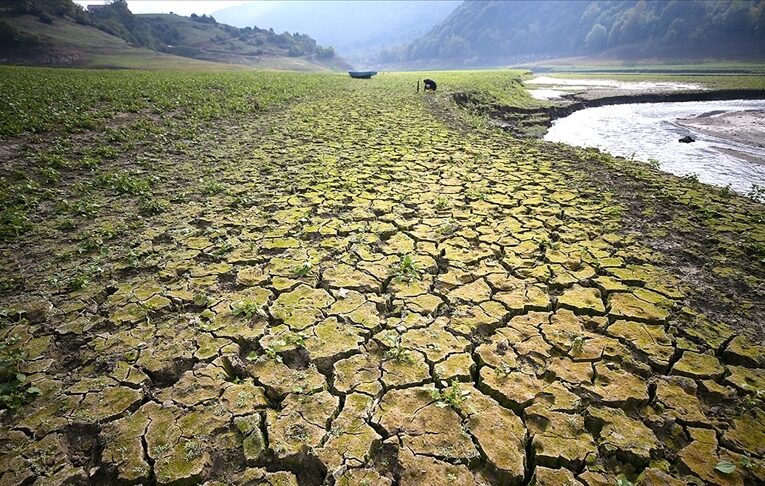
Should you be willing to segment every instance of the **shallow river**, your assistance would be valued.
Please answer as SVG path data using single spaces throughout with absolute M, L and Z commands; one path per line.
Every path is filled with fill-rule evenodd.
M 643 160 L 655 159 L 659 161 L 661 169 L 679 175 L 697 174 L 700 181 L 721 186 L 730 185 L 732 189 L 744 193 L 748 192 L 754 183 L 765 187 L 765 164 L 756 160 L 765 161 L 765 148 L 748 145 L 701 133 L 677 124 L 678 119 L 691 117 L 719 110 L 725 112 L 756 110 L 765 110 L 765 100 L 733 100 L 726 101 L 628 104 L 588 108 L 556 121 L 545 136 L 545 140 L 579 146 L 596 147 L 613 154 Z M 689 144 L 679 143 L 677 139 L 689 134 L 698 141 Z M 744 153 L 738 156 L 730 151 Z

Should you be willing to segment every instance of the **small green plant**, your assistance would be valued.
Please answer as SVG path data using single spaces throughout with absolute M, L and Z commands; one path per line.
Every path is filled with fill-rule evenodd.
M 12 336 L 0 341 L 0 409 L 17 409 L 22 405 L 41 393 L 40 389 L 28 383 L 26 377 L 20 370 L 20 366 L 24 362 L 25 357 L 21 347 L 17 345 L 19 341 L 18 336 Z
M 448 201 L 447 199 L 443 197 L 438 197 L 434 205 L 436 209 L 441 210 L 447 209 L 449 206 Z
M 247 355 L 245 359 L 252 362 L 261 362 L 269 360 L 273 360 L 279 363 L 283 363 L 283 359 L 274 346 L 268 346 L 263 349 L 263 354 L 259 354 L 255 351 L 251 352 Z
M 185 457 L 187 461 L 191 461 L 199 457 L 203 454 L 204 450 L 202 443 L 196 440 L 188 440 L 184 445 L 184 449 Z
M 31 223 L 26 213 L 19 209 L 13 208 L 9 208 L 0 212 L 0 239 L 17 236 L 27 231 L 31 228 Z
M 299 277 L 304 277 L 309 274 L 312 268 L 312 263 L 308 260 L 306 260 L 299 266 L 295 268 L 295 275 Z
M 727 184 L 726 186 L 720 189 L 720 195 L 723 197 L 727 198 L 731 197 L 733 193 L 732 189 L 731 184 Z
M 507 378 L 514 370 L 512 367 L 505 362 L 501 362 L 500 364 L 495 370 L 496 375 L 501 378 Z
M 449 406 L 457 408 L 462 404 L 469 399 L 470 392 L 467 390 L 462 390 L 459 383 L 456 379 L 453 379 L 450 385 L 442 381 L 441 383 L 444 388 L 443 390 L 435 388 L 431 391 L 431 396 L 436 402 L 436 406 L 443 408 Z
M 399 280 L 410 282 L 422 279 L 416 262 L 410 255 L 405 255 L 400 258 L 400 260 L 394 269 L 394 273 Z
M 438 230 L 440 234 L 447 236 L 451 235 L 458 231 L 460 227 L 459 223 L 453 218 L 449 218 L 446 222 L 441 225 Z
M 139 204 L 139 210 L 141 214 L 146 215 L 153 215 L 161 213 L 165 211 L 167 205 L 162 201 L 151 196 L 143 196 Z
M 571 348 L 570 348 L 572 353 L 577 354 L 581 353 L 583 348 L 584 342 L 584 337 L 580 335 L 577 335 L 572 339 L 571 344 Z
M 60 181 L 61 177 L 60 173 L 52 167 L 42 167 L 37 171 L 40 177 L 44 183 L 50 185 L 58 183 Z
M 263 315 L 263 311 L 258 304 L 258 303 L 250 299 L 246 299 L 236 302 L 232 306 L 232 314 L 236 316 L 243 316 L 249 320 L 253 318 L 257 315 Z
M 124 171 L 115 173 L 103 173 L 97 178 L 97 182 L 103 187 L 109 188 L 120 194 L 142 195 L 149 193 L 149 182 L 131 174 L 128 172 Z
M 394 361 L 405 362 L 411 362 L 412 360 L 411 356 L 408 350 L 402 346 L 401 337 L 398 333 L 394 335 L 387 335 L 384 339 L 384 343 L 388 348 L 385 353 L 385 359 Z
M 660 161 L 656 159 L 648 159 L 646 162 L 647 165 L 652 168 L 657 170 L 660 169 Z
M 731 475 L 736 471 L 737 465 L 729 461 L 720 461 L 716 464 L 714 469 L 726 475 Z
M 617 486 L 633 486 L 633 484 L 624 474 L 620 474 L 617 478 Z
M 693 173 L 683 176 L 682 179 L 686 182 L 696 184 L 700 181 L 699 180 L 698 174 L 694 173 Z
M 74 291 L 84 289 L 90 282 L 90 276 L 84 273 L 80 274 L 76 275 L 70 279 L 68 286 L 70 290 Z
M 203 179 L 200 180 L 201 186 L 201 190 L 202 194 L 210 196 L 222 193 L 224 190 L 224 186 L 220 183 L 216 181 L 206 181 Z
M 755 201 L 760 202 L 765 202 L 765 187 L 757 184 L 752 184 L 751 188 L 747 194 L 747 196 Z

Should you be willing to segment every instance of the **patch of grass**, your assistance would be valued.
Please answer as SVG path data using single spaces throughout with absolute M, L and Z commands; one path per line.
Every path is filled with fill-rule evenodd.
M 0 341 L 0 409 L 17 409 L 41 393 L 41 390 L 27 382 L 27 378 L 25 374 L 21 373 L 20 367 L 25 360 L 25 356 L 21 346 L 18 345 L 20 339 L 16 336 L 12 336 Z
M 417 266 L 417 262 L 409 255 L 400 256 L 400 261 L 394 266 L 394 276 L 400 280 L 410 282 L 421 279 L 421 273 Z

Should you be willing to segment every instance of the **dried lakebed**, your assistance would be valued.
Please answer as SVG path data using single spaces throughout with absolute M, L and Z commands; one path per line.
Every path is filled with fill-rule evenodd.
M 416 97 L 408 88 L 417 75 L 390 75 L 359 84 L 338 76 L 273 74 L 283 93 L 308 92 L 259 112 L 223 111 L 209 123 L 183 112 L 141 123 L 157 114 L 134 101 L 109 119 L 109 129 L 76 131 L 76 146 L 59 139 L 59 151 L 72 157 L 108 143 L 117 152 L 95 173 L 62 167 L 67 205 L 41 204 L 33 229 L 2 242 L 3 272 L 19 278 L 3 280 L 3 338 L 14 336 L 27 353 L 21 369 L 42 393 L 14 413 L 4 413 L 0 437 L 0 484 L 412 485 L 561 484 L 749 484 L 765 481 L 765 414 L 760 392 L 765 388 L 761 317 L 765 223 L 763 206 L 591 151 L 509 137 L 503 132 L 466 126 L 445 97 Z M 19 134 L 2 152 L 9 167 L 28 167 L 46 142 Z M 703 245 L 690 263 L 678 264 L 648 241 L 671 241 L 661 230 Z M 612 173 L 655 195 L 636 205 L 612 186 L 600 191 L 595 178 Z M 254 83 L 250 75 L 221 79 L 209 74 L 195 77 L 196 89 L 219 93 L 232 84 Z M 157 99 L 175 85 L 167 78 L 158 85 L 136 80 Z M 146 211 L 146 190 L 167 208 Z M 72 229 L 69 217 L 90 207 L 92 212 Z M 677 210 L 677 218 L 653 221 L 658 203 L 662 214 Z M 721 293 L 698 291 L 701 276 Z M 299 91 L 312 80 L 322 80 L 319 89 Z M 639 222 L 650 223 L 651 233 L 633 230 Z M 133 73 L 113 73 L 128 83 Z

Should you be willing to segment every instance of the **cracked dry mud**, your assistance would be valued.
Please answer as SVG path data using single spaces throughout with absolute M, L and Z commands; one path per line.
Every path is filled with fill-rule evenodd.
M 6 314 L 13 321 L 2 335 L 18 336 L 27 353 L 26 372 L 43 393 L 16 413 L 5 415 L 0 433 L 0 484 L 197 484 L 342 485 L 617 484 L 617 475 L 640 484 L 754 484 L 765 480 L 765 415 L 755 393 L 765 389 L 765 364 L 755 325 L 749 334 L 700 314 L 686 296 L 694 290 L 635 236 L 623 232 L 618 194 L 589 192 L 573 168 L 560 164 L 556 146 L 516 140 L 494 131 L 470 130 L 441 116 L 452 108 L 402 92 L 402 84 L 384 80 L 371 83 L 336 82 L 326 94 L 216 127 L 179 153 L 158 143 L 139 149 L 168 162 L 157 169 L 168 175 L 164 197 L 185 189 L 194 194 L 114 243 L 118 256 L 101 262 L 108 276 L 77 290 L 50 290 L 48 280 L 54 266 L 73 273 L 86 259 L 57 263 L 51 249 L 77 243 L 52 229 L 4 248 L 5 253 L 24 248 L 14 259 L 28 290 L 6 293 Z M 227 190 L 217 194 L 197 195 L 195 182 L 202 175 L 214 174 Z M 741 464 L 745 457 L 753 464 L 726 475 L 714 468 L 720 460 Z M 123 217 L 118 208 L 89 224 L 102 225 Z M 398 275 L 404 255 L 414 260 L 414 273 Z M 139 263 L 124 266 L 127 248 Z M 241 196 L 250 201 L 243 207 L 230 201 Z

